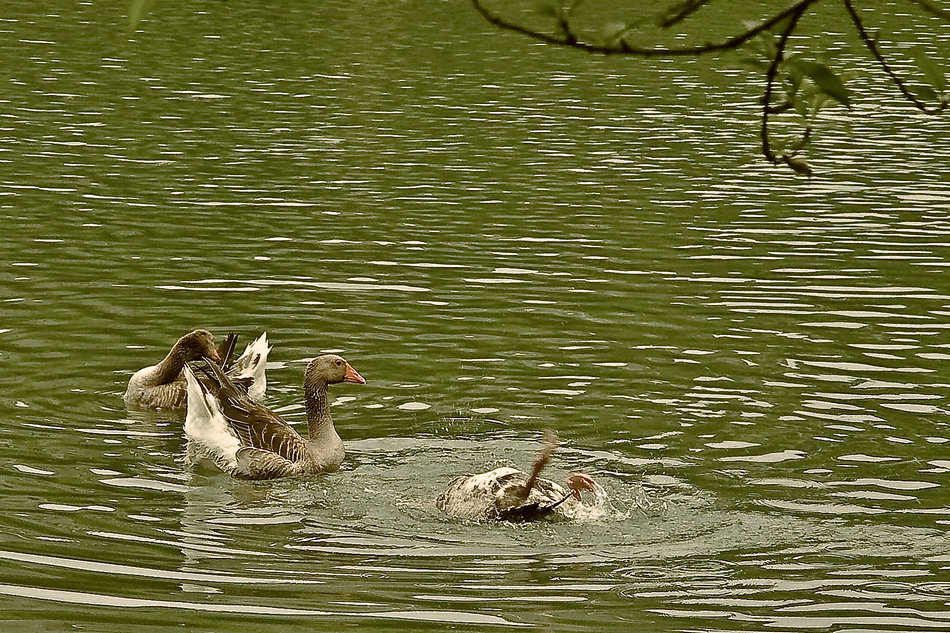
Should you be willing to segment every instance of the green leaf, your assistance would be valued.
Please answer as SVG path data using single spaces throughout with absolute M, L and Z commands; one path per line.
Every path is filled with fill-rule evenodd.
M 799 152 L 810 144 L 812 138 L 811 127 L 807 126 L 802 136 L 797 143 L 793 146 L 793 150 L 791 154 L 792 157 L 796 156 L 798 152 Z
M 563 9 L 559 1 L 549 2 L 541 3 L 538 8 L 538 12 L 543 15 L 561 19 L 563 14 Z
M 921 101 L 935 101 L 939 99 L 937 92 L 934 89 L 927 85 L 913 86 L 912 90 Z
M 799 98 L 796 96 L 792 101 L 793 106 L 796 112 L 802 116 L 802 117 L 807 119 L 809 114 L 809 110 L 808 105 L 805 99 Z
M 946 91 L 947 85 L 946 76 L 944 68 L 935 60 L 921 47 L 917 47 L 912 50 L 912 53 L 918 66 L 923 72 L 930 86 L 938 93 L 942 93 Z
M 762 58 L 756 57 L 749 55 L 744 55 L 739 58 L 740 63 L 744 65 L 759 69 L 766 70 L 769 68 L 770 64 Z
M 783 68 L 787 73 L 790 79 L 797 90 L 805 74 L 801 66 L 802 61 L 797 54 L 787 56 L 783 64 Z
M 802 95 L 798 96 L 806 102 L 806 108 L 811 118 L 815 118 L 825 104 L 830 98 L 826 93 L 813 84 L 802 91 Z
M 787 165 L 797 173 L 801 175 L 810 176 L 813 174 L 812 168 L 803 160 L 785 154 L 781 158 Z
M 839 77 L 829 68 L 825 65 L 818 62 L 813 62 L 802 60 L 793 60 L 793 64 L 799 66 L 804 73 L 808 76 L 821 91 L 846 106 L 850 108 L 850 96 L 848 91 Z
M 785 75 L 783 79 L 789 99 L 792 100 L 800 90 L 804 74 L 794 65 L 785 70 Z
M 777 53 L 777 49 L 774 34 L 768 31 L 760 33 L 745 44 L 746 50 L 750 49 L 763 57 L 767 62 L 771 62 Z
M 600 38 L 604 46 L 617 46 L 624 35 L 628 32 L 630 27 L 626 24 L 621 22 L 613 22 L 605 25 L 600 31 Z
M 155 0 L 130 0 L 128 12 L 129 22 L 129 29 L 133 32 L 137 29 L 139 24 L 149 11 L 154 1 Z

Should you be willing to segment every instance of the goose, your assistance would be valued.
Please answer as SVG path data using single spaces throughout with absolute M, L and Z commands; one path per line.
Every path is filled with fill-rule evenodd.
M 342 357 L 331 353 L 314 358 L 305 369 L 303 384 L 309 434 L 306 439 L 271 409 L 249 398 L 241 387 L 237 386 L 219 366 L 208 358 L 201 371 L 206 372 L 207 380 L 199 380 L 191 366 L 186 365 L 184 371 L 187 387 L 187 411 L 184 429 L 188 442 L 188 453 L 192 459 L 208 457 L 223 471 L 239 479 L 262 480 L 296 475 L 332 472 L 339 468 L 344 458 L 344 447 L 331 418 L 328 400 L 328 385 L 345 382 L 365 384 L 365 379 Z
M 124 395 L 127 406 L 146 409 L 182 409 L 186 404 L 186 384 L 182 375 L 182 370 L 186 363 L 207 357 L 228 367 L 228 373 L 240 382 L 247 385 L 248 393 L 254 398 L 262 397 L 266 388 L 265 366 L 270 347 L 268 346 L 266 332 L 248 345 L 240 357 L 230 362 L 230 357 L 236 343 L 236 335 L 230 334 L 220 348 L 215 350 L 213 334 L 203 329 L 199 329 L 185 335 L 178 340 L 163 360 L 158 364 L 140 369 L 131 377 Z
M 567 489 L 552 481 L 538 477 L 550 459 L 558 444 L 557 436 L 551 431 L 545 431 L 542 448 L 530 474 L 511 467 L 503 467 L 479 474 L 459 476 L 452 480 L 436 502 L 438 509 L 457 517 L 477 520 L 484 519 L 517 522 L 533 521 L 555 513 L 565 514 L 572 505 L 582 501 L 582 492 L 594 490 L 596 485 L 590 475 L 578 472 L 572 473 L 566 480 Z

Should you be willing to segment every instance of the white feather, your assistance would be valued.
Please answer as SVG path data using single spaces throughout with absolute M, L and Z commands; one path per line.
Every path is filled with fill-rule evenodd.
M 496 492 L 499 487 L 498 480 L 509 475 L 521 472 L 516 469 L 509 467 L 502 467 L 487 472 L 474 475 L 459 476 L 450 482 L 446 490 L 437 500 L 438 507 L 448 513 L 461 518 L 476 519 L 483 518 L 491 514 L 496 506 Z
M 247 394 L 252 398 L 258 400 L 263 397 L 266 390 L 266 377 L 265 373 L 267 358 L 271 348 L 268 344 L 266 331 L 260 337 L 248 345 L 239 358 L 233 362 L 233 375 L 229 372 L 232 378 L 242 378 L 249 377 L 253 379 Z
M 207 393 L 195 377 L 190 368 L 186 365 L 183 371 L 187 384 L 187 410 L 184 428 L 189 443 L 194 443 L 197 453 L 208 456 L 229 472 L 237 466 L 236 454 L 241 445 L 239 439 L 232 433 L 217 401 L 212 394 Z

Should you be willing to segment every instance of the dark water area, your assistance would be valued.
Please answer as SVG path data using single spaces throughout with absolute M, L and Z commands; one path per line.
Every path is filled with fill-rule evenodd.
M 321 6 L 159 3 L 131 40 L 119 7 L 5 2 L 0 22 L 0 334 L 0 616 L 7 631 L 300 630 L 491 630 L 532 627 L 558 631 L 935 631 L 949 628 L 950 374 L 950 118 L 921 115 L 904 104 L 856 43 L 842 35 L 835 50 L 856 89 L 852 112 L 830 107 L 819 120 L 810 180 L 770 166 L 758 155 L 759 78 L 731 58 L 646 60 L 595 57 L 545 46 L 491 28 L 463 1 L 428 3 L 325 3 Z M 185 464 L 181 414 L 128 412 L 121 397 L 131 372 L 158 361 L 179 336 L 197 327 L 272 340 L 266 402 L 303 429 L 301 378 L 307 359 L 327 350 L 342 354 L 369 382 L 332 388 L 333 413 L 348 456 L 337 474 L 252 484 Z M 434 500 L 451 477 L 505 465 L 530 466 L 543 428 L 557 429 L 563 443 L 546 474 L 555 480 L 579 469 L 594 475 L 607 494 L 586 517 L 527 525 L 482 524 L 445 517 Z M 847 34 L 846 18 L 831 10 L 824 29 Z

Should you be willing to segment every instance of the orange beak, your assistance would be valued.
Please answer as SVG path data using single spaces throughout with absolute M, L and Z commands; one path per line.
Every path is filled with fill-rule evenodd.
M 212 360 L 213 360 L 219 364 L 221 363 L 221 358 L 217 350 L 212 350 L 212 354 L 211 356 Z
M 344 382 L 349 382 L 359 384 L 366 384 L 366 380 L 351 366 L 347 362 L 346 366 L 346 370 L 344 378 Z

